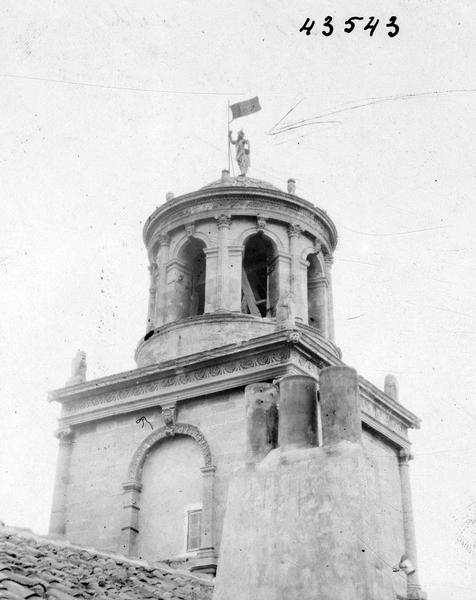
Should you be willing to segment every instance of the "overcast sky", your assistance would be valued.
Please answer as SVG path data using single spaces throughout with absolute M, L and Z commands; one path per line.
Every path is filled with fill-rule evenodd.
M 428 0 L 373 2 L 335 2 L 292 2 L 282 0 L 101 2 L 4 0 L 0 7 L 0 198 L 0 255 L 1 467 L 0 516 L 7 524 L 47 531 L 57 447 L 53 434 L 59 407 L 46 403 L 47 390 L 63 386 L 70 373 L 70 360 L 79 347 L 88 353 L 88 379 L 134 368 L 133 351 L 145 328 L 148 292 L 147 260 L 141 237 L 143 223 L 169 190 L 181 195 L 218 178 L 227 161 L 227 103 L 259 95 L 263 111 L 237 122 L 251 141 L 251 175 L 284 188 L 289 176 L 297 179 L 297 193 L 330 213 L 340 233 L 334 268 L 336 338 L 346 362 L 380 387 L 387 372 L 398 376 L 402 404 L 422 417 L 422 429 L 411 433 L 415 455 L 412 473 L 421 580 L 432 600 L 473 600 L 476 593 L 476 560 L 458 544 L 457 534 L 476 501 L 476 409 L 473 384 L 476 360 L 475 294 L 476 150 L 475 3 Z M 297 103 L 284 124 L 323 115 L 319 123 L 272 136 L 273 126 Z M 367 18 L 350 34 L 342 32 L 344 20 L 355 15 Z M 332 15 L 335 29 L 329 38 L 320 34 L 324 17 Z M 362 29 L 370 15 L 381 19 L 373 36 Z M 311 36 L 298 32 L 306 17 L 317 20 Z M 393 14 L 401 30 L 391 39 L 385 24 Z M 476 532 L 466 531 L 466 539 L 476 544 Z

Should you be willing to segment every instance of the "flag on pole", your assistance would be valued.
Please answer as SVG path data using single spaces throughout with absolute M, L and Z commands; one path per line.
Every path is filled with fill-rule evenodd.
M 258 97 L 255 97 L 250 99 L 230 105 L 230 108 L 232 112 L 233 118 L 232 120 L 257 112 L 262 109 L 261 108 Z

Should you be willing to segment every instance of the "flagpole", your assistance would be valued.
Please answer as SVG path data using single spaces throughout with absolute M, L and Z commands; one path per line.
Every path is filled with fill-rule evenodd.
M 230 102 L 228 99 L 227 114 L 228 124 L 227 135 L 228 155 L 228 170 L 230 173 L 231 163 L 231 152 L 229 135 L 230 127 Z

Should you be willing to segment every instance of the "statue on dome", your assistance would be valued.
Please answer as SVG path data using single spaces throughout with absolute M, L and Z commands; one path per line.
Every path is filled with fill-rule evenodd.
M 246 174 L 250 166 L 250 147 L 249 140 L 246 139 L 243 130 L 239 130 L 236 140 L 233 140 L 232 136 L 232 132 L 233 131 L 229 130 L 229 140 L 231 144 L 236 145 L 236 159 L 242 176 L 246 176 Z

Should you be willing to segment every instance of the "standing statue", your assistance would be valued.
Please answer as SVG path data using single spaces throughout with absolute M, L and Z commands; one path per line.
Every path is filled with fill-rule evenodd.
M 66 383 L 66 385 L 76 385 L 82 383 L 86 381 L 86 372 L 87 368 L 86 357 L 86 352 L 79 350 L 78 351 L 75 356 L 72 360 L 72 369 L 71 376 Z
M 236 145 L 236 159 L 242 176 L 246 176 L 246 174 L 250 166 L 250 145 L 249 141 L 244 136 L 244 130 L 239 130 L 236 141 L 232 139 L 232 132 L 230 129 L 229 134 L 229 140 L 231 144 Z
M 291 329 L 295 327 L 295 320 L 296 314 L 294 294 L 290 291 L 289 291 L 279 298 L 276 310 L 276 315 L 277 327 L 280 329 Z

